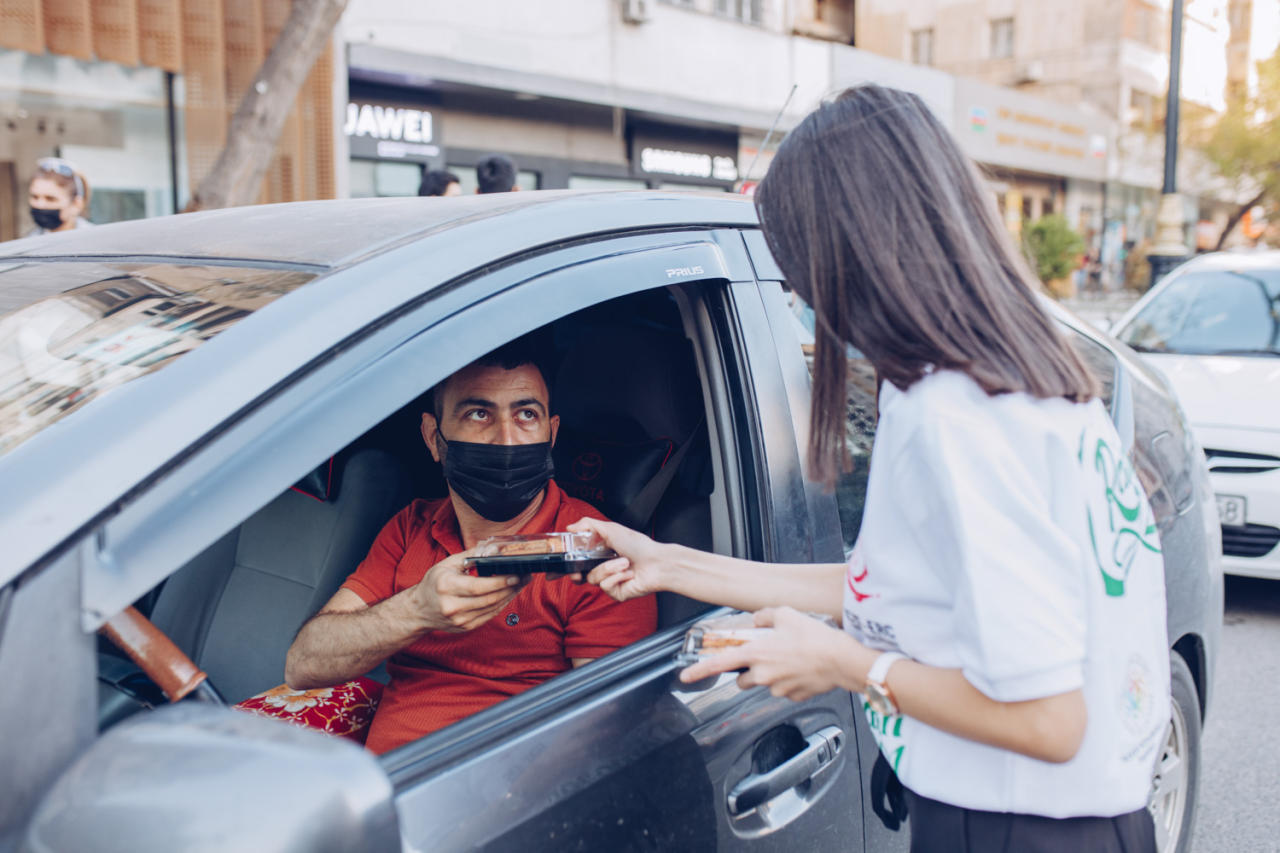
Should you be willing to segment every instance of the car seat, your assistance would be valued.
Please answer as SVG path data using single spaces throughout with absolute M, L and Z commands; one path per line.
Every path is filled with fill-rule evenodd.
M 328 461 L 176 571 L 160 590 L 150 619 L 201 667 L 230 704 L 282 683 L 285 655 L 298 629 L 326 602 L 362 560 L 382 526 L 410 500 L 406 477 L 394 456 L 380 449 L 361 447 Z
M 563 356 L 554 382 L 553 407 L 562 420 L 554 454 L 557 482 L 568 495 L 586 500 L 610 518 L 627 521 L 658 539 L 704 549 L 712 547 L 709 496 L 712 490 L 709 445 L 703 423 L 705 410 L 692 348 L 685 335 L 670 329 L 620 322 L 588 323 L 574 329 L 574 339 Z M 680 465 L 647 518 L 625 518 L 641 491 L 668 464 Z M 705 609 L 707 605 L 670 593 L 658 593 L 659 626 L 673 625 Z

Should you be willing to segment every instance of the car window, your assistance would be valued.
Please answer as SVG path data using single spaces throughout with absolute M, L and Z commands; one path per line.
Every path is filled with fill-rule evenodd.
M 1069 339 L 1097 379 L 1101 388 L 1101 397 L 1108 410 L 1112 408 L 1115 386 L 1116 358 L 1105 346 L 1083 334 L 1069 328 L 1065 330 Z
M 421 396 L 371 426 L 349 445 L 330 448 L 311 473 L 282 492 L 188 562 L 135 605 L 201 667 L 226 699 L 274 716 L 289 716 L 280 684 L 285 652 L 298 630 L 366 558 L 380 529 L 415 499 L 430 501 L 449 497 L 440 469 L 423 447 L 422 412 L 430 410 L 430 387 L 443 376 L 419 375 Z M 701 548 L 716 548 L 713 517 L 726 500 L 711 449 L 715 429 L 707 418 L 701 372 L 690 335 L 689 297 L 681 286 L 657 286 L 568 313 L 536 331 L 544 345 L 552 392 L 551 405 L 561 424 L 553 452 L 556 481 L 562 491 L 661 539 Z M 143 708 L 164 702 L 125 657 L 108 648 L 99 656 L 100 726 L 110 726 Z M 674 625 L 705 609 L 704 605 L 664 593 L 655 600 L 659 628 Z M 513 633 L 539 611 L 522 603 L 503 616 L 503 625 Z M 634 624 L 606 626 L 615 638 L 636 634 Z M 349 691 L 372 689 L 351 683 L 334 694 L 347 702 Z M 679 460 L 672 476 L 660 476 L 672 460 Z M 589 629 L 589 614 L 580 618 L 579 631 Z M 647 507 L 641 516 L 634 515 L 636 505 Z M 520 681 L 532 688 L 540 679 Z
M 846 353 L 847 400 L 846 447 L 849 455 L 847 467 L 839 474 L 836 484 L 836 494 L 840 518 L 842 542 L 846 556 L 852 551 L 861 525 L 878 411 L 878 383 L 874 368 L 864 355 L 849 346 Z M 791 316 L 811 378 L 813 374 L 813 359 L 816 322 L 813 309 L 791 290 L 786 293 Z
M 115 387 L 158 370 L 232 326 L 255 311 L 314 278 L 310 272 L 208 266 L 78 263 L 27 263 L 0 270 L 0 290 L 8 306 L 21 305 L 0 318 L 0 455 Z M 31 300 L 33 295 L 51 291 L 55 294 Z
M 1280 353 L 1280 270 L 1221 271 L 1190 272 L 1179 276 L 1158 292 L 1116 336 L 1138 351 L 1196 354 L 1217 354 Z

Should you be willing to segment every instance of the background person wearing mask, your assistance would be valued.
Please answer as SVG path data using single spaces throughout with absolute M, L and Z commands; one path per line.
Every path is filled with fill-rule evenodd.
M 425 172 L 418 191 L 418 196 L 444 196 L 449 197 L 462 195 L 460 179 L 456 174 L 443 169 L 434 169 Z
M 817 328 L 808 470 L 831 487 L 846 453 L 847 347 L 855 347 L 873 364 L 880 380 L 879 415 L 859 539 L 845 564 L 772 566 L 655 541 L 620 525 L 585 518 L 570 529 L 595 530 L 622 556 L 596 567 L 587 577 L 620 600 L 664 590 L 753 612 L 768 635 L 693 665 L 680 675 L 687 682 L 738 669 L 741 687 L 761 686 L 798 701 L 839 688 L 860 693 L 881 753 L 878 766 L 896 771 L 906 791 L 914 853 L 983 853 L 994 850 L 1156 853 L 1155 829 L 1146 805 L 1170 718 L 1170 664 L 1165 619 L 1164 569 L 1154 515 L 1088 370 L 1043 305 L 973 165 L 924 102 L 914 94 L 867 84 L 850 89 L 812 113 L 785 138 L 755 196 L 763 231 L 790 287 L 814 309 Z M 827 614 L 841 625 L 836 629 L 796 611 Z
M 520 189 L 517 183 L 517 166 L 511 158 L 500 154 L 493 154 L 485 158 L 478 163 L 476 169 L 478 189 L 476 193 L 483 194 L 516 191 Z
M 36 171 L 29 182 L 28 195 L 31 216 L 36 226 L 27 236 L 66 231 L 93 224 L 83 217 L 89 205 L 90 190 L 87 180 L 69 161 L 49 156 L 38 161 Z

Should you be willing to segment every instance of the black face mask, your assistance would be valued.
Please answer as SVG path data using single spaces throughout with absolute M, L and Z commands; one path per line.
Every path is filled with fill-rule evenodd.
M 56 208 L 50 209 L 31 207 L 30 212 L 33 220 L 38 227 L 45 230 L 55 230 L 63 224 L 62 210 Z
M 520 513 L 547 485 L 554 473 L 550 442 L 530 444 L 503 445 L 449 441 L 437 432 L 444 446 L 443 461 L 443 475 L 450 486 L 467 504 L 486 520 L 497 522 L 508 521 Z

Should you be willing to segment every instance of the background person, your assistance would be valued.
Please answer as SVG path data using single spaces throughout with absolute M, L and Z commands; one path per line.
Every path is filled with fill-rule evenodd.
M 433 169 L 425 172 L 418 191 L 418 196 L 458 196 L 462 194 L 460 179 L 457 175 L 449 171 L 441 169 Z
M 54 156 L 37 160 L 36 169 L 29 183 L 28 192 L 30 212 L 36 227 L 27 236 L 66 231 L 93 224 L 83 217 L 89 206 L 90 188 L 86 178 L 68 161 Z
M 870 85 L 848 90 L 807 117 L 783 142 L 755 196 L 767 241 L 790 286 L 814 308 L 817 327 L 809 469 L 831 484 L 843 461 L 846 426 L 846 347 L 860 349 L 880 376 L 879 417 L 859 538 L 847 564 L 770 566 L 656 542 L 621 526 L 584 518 L 575 528 L 595 530 L 623 556 L 597 567 L 587 578 L 621 600 L 664 590 L 757 613 L 756 624 L 776 628 L 769 636 L 696 664 L 681 674 L 686 682 L 745 667 L 738 683 L 801 700 L 838 688 L 860 692 L 882 756 L 906 786 L 914 851 L 1155 851 L 1154 825 L 1145 806 L 1171 714 L 1163 564 L 1153 514 L 1086 367 L 1044 309 L 969 160 L 918 96 Z M 836 630 L 796 610 L 828 614 L 843 626 Z
M 509 157 L 499 154 L 494 154 L 486 157 L 479 162 L 476 167 L 477 183 L 477 193 L 482 194 L 518 191 L 517 176 L 518 170 L 514 161 Z

